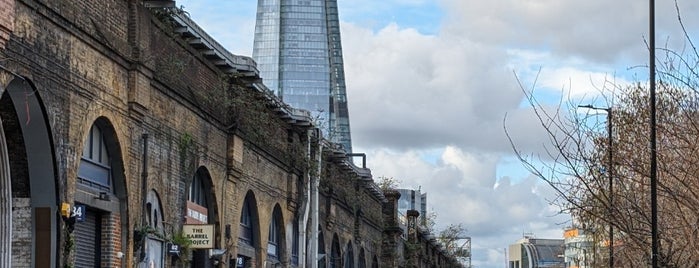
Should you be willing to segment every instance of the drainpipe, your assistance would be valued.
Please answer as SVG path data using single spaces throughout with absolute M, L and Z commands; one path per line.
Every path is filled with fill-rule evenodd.
M 316 153 L 316 156 L 318 163 L 316 176 L 311 176 L 311 198 L 312 202 L 311 215 L 311 251 L 310 253 L 311 259 L 310 268 L 318 268 L 318 240 L 319 232 L 318 228 L 319 224 L 319 194 L 318 192 L 320 176 L 322 169 L 322 135 L 319 129 L 316 129 L 317 134 L 318 146 Z
M 297 238 L 299 243 L 299 254 L 298 258 L 299 263 L 299 267 L 306 267 L 306 257 L 307 253 L 306 248 L 306 229 L 309 217 L 310 198 L 311 184 L 311 179 L 312 175 L 309 168 L 307 172 L 307 177 L 305 191 L 303 197 L 303 203 L 301 207 L 302 211 L 302 216 L 298 218 L 298 223 L 299 233 Z M 306 157 L 308 161 L 310 168 L 311 152 L 311 146 L 312 130 L 307 130 L 307 153 Z
M 147 191 L 148 161 L 148 133 L 142 134 L 143 144 L 142 167 L 142 175 L 141 195 L 142 200 L 141 209 L 141 227 L 147 226 L 147 216 L 145 211 L 147 202 L 147 197 L 148 189 Z M 146 256 L 146 239 L 142 238 L 141 251 L 139 257 L 139 262 L 143 261 Z
M 145 226 L 147 223 L 146 218 L 146 214 L 145 210 L 147 202 L 147 195 L 148 191 L 147 188 L 148 182 L 147 184 L 148 168 L 148 133 L 142 134 L 143 144 L 142 167 L 142 183 L 141 187 L 142 203 L 141 207 L 142 215 L 142 226 Z

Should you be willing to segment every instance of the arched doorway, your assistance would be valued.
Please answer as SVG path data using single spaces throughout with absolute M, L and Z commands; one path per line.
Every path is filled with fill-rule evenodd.
M 189 186 L 189 191 L 187 204 L 186 223 L 195 225 L 200 224 L 209 224 L 214 225 L 214 240 L 213 245 L 218 245 L 219 234 L 218 233 L 219 228 L 216 219 L 216 203 L 212 188 L 212 181 L 208 170 L 204 167 L 199 167 L 196 171 L 194 176 Z M 190 264 L 192 268 L 201 267 L 212 267 L 212 261 L 209 257 L 209 249 L 201 248 L 193 251 L 192 258 Z
M 330 268 L 338 268 L 342 267 L 341 264 L 342 259 L 341 255 L 339 239 L 337 235 L 338 234 L 335 234 L 332 241 L 331 248 L 330 264 Z
M 119 252 L 126 252 L 126 241 L 128 226 L 126 211 L 127 204 L 125 182 L 123 170 L 123 163 L 120 146 L 114 130 L 107 118 L 99 117 L 91 126 L 85 136 L 76 183 L 74 198 L 75 202 L 73 211 L 77 219 L 74 226 L 75 252 L 74 263 L 76 267 L 114 267 L 121 266 L 122 259 L 117 256 Z
M 358 263 L 358 267 L 361 268 L 367 268 L 366 265 L 366 260 L 364 248 L 361 248 L 360 251 Z
M 51 132 L 43 103 L 33 84 L 27 79 L 16 77 L 7 85 L 0 98 L 0 115 L 4 140 L 3 145 L 7 157 L 0 164 L 7 169 L 0 174 L 0 178 L 7 187 L 3 186 L 4 192 L 11 191 L 10 198 L 14 197 L 15 203 L 11 199 L 0 200 L 2 207 L 14 207 L 14 214 L 28 216 L 16 216 L 8 220 L 2 229 L 4 234 L 8 229 L 16 234 L 24 233 L 28 235 L 17 235 L 10 238 L 12 242 L 8 243 L 8 239 L 0 237 L 1 242 L 15 257 L 11 266 L 52 267 L 57 266 L 58 255 L 58 226 L 59 220 L 57 208 L 58 201 L 57 188 L 56 164 Z M 10 248 L 10 243 L 17 246 Z
M 150 230 L 143 239 L 145 239 L 145 257 L 141 263 L 141 267 L 150 268 L 163 268 L 165 263 L 164 248 L 164 242 L 161 236 L 155 235 L 158 234 L 160 235 L 165 234 L 163 223 L 164 216 L 159 196 L 155 190 L 150 190 L 147 195 L 146 202 L 146 220 L 145 218 L 146 225 Z
M 241 215 L 239 225 L 237 263 L 237 268 L 243 268 L 254 267 L 257 254 L 257 249 L 260 248 L 259 241 L 259 222 L 256 199 L 251 190 L 246 195 L 241 210 Z
M 347 268 L 354 268 L 354 253 L 352 243 L 350 240 L 347 244 L 345 256 L 344 261 L 344 267 Z

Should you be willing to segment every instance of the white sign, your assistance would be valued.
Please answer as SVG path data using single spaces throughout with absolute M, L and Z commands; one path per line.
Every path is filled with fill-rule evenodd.
M 209 249 L 214 248 L 214 225 L 183 225 L 183 235 L 187 238 L 192 242 L 190 247 L 196 249 Z

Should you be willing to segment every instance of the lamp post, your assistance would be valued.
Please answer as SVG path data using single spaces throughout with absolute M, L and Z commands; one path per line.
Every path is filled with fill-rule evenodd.
M 582 108 L 586 108 L 596 110 L 601 110 L 606 111 L 607 115 L 607 132 L 608 136 L 607 138 L 608 146 L 607 150 L 608 164 L 608 192 L 609 190 L 608 199 L 608 206 L 609 228 L 609 268 L 614 267 L 614 259 L 613 236 L 613 226 L 611 222 L 613 214 L 613 156 L 612 147 L 613 143 L 612 134 L 612 108 L 604 108 L 596 107 L 589 105 L 579 105 L 578 107 Z
M 658 215 L 657 192 L 657 185 L 658 181 L 657 174 L 657 162 L 656 139 L 656 95 L 655 44 L 655 0 L 649 0 L 649 63 L 650 97 L 650 166 L 651 222 L 651 243 L 652 251 L 651 258 L 652 268 L 658 268 L 659 249 L 658 230 Z

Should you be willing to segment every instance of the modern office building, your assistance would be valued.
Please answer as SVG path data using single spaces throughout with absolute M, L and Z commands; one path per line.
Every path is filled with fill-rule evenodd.
M 402 216 L 406 216 L 408 210 L 417 210 L 420 214 L 418 218 L 419 222 L 424 225 L 427 214 L 427 194 L 423 193 L 419 190 L 407 189 L 396 189 L 401 195 L 398 201 L 398 213 Z
M 253 58 L 257 61 L 263 83 L 286 103 L 294 107 L 311 111 L 325 131 L 324 135 L 331 140 L 342 145 L 347 153 L 352 151 L 342 52 L 337 4 L 337 0 L 259 0 L 254 40 Z
M 573 227 L 568 229 L 564 233 L 565 252 L 564 254 L 566 267 L 571 268 L 590 268 L 595 266 L 593 264 L 596 257 L 598 256 L 593 237 L 586 229 Z
M 510 245 L 508 251 L 508 268 L 565 268 L 564 255 L 564 239 L 538 239 L 531 236 L 523 236 L 525 237 Z

